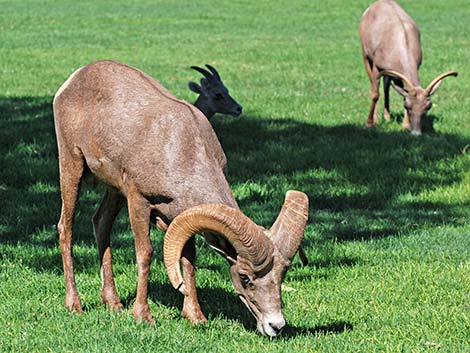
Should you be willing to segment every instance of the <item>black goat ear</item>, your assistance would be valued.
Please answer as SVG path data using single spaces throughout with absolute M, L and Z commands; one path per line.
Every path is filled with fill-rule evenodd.
M 201 85 L 200 87 L 197 83 L 193 82 L 189 82 L 188 86 L 190 90 L 196 93 L 201 94 L 202 92 Z

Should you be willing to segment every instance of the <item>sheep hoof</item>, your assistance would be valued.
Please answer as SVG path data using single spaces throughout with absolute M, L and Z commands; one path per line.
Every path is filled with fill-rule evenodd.
M 372 121 L 367 120 L 365 124 L 365 127 L 368 128 L 372 128 L 374 126 L 374 122 Z
M 183 310 L 182 315 L 184 317 L 189 320 L 192 324 L 203 324 L 207 323 L 207 320 L 205 316 L 202 312 L 203 311 L 197 310 L 190 311 L 188 310 Z
M 101 302 L 107 306 L 109 310 L 114 311 L 121 311 L 124 307 L 121 303 L 119 298 L 114 287 L 112 287 L 108 289 L 103 289 L 101 293 Z
M 134 317 L 137 322 L 146 322 L 149 324 L 154 324 L 155 322 L 150 312 L 148 305 L 137 305 L 137 303 L 134 307 L 133 312 Z
M 123 304 L 120 302 L 115 302 L 113 303 L 106 303 L 107 308 L 111 311 L 118 312 L 122 311 L 124 308 Z
M 75 296 L 71 297 L 66 297 L 65 303 L 65 307 L 71 311 L 74 312 L 79 313 L 83 313 L 83 310 L 81 305 L 80 300 L 78 296 Z

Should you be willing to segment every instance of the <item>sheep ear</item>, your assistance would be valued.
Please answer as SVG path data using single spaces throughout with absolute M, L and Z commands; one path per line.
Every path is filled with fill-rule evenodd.
M 398 93 L 405 98 L 409 96 L 408 90 L 407 92 L 403 87 L 402 87 L 394 83 L 393 79 L 391 83 L 392 85 L 392 86 L 395 90 Z
M 437 91 L 440 86 L 442 82 L 442 80 L 441 80 L 437 82 L 432 88 L 429 93 L 429 96 L 431 96 Z
M 188 86 L 190 90 L 196 93 L 201 94 L 202 92 L 201 85 L 200 87 L 197 83 L 193 82 L 189 82 Z

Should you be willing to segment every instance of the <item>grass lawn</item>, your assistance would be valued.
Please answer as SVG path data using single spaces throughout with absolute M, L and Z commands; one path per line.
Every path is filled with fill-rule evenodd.
M 185 4 L 175 1 L 102 1 L 0 0 L 0 352 L 391 352 L 470 352 L 470 61 L 470 8 L 467 0 L 399 1 L 420 26 L 424 59 L 420 72 L 423 87 L 443 71 L 458 70 L 458 78 L 447 78 L 434 97 L 427 133 L 417 138 L 401 130 L 402 100 L 395 92 L 390 93 L 394 120 L 367 131 L 364 126 L 370 103 L 369 83 L 361 58 L 358 24 L 369 0 L 203 1 Z M 77 282 L 85 312 L 82 316 L 64 310 L 64 280 L 56 227 L 60 211 L 57 153 L 51 103 L 56 90 L 76 68 L 97 59 L 113 59 L 138 67 L 159 80 L 177 96 L 193 103 L 196 96 L 187 89 L 187 82 L 201 77 L 188 66 L 209 63 L 217 67 L 235 99 L 245 107 L 241 118 L 215 116 L 214 127 L 226 152 L 229 165 L 229 182 L 242 210 L 260 225 L 270 226 L 279 212 L 286 190 L 294 188 L 308 193 L 311 202 L 310 217 L 303 244 L 312 264 L 304 268 L 297 257 L 286 277 L 283 294 L 285 318 L 288 324 L 280 338 L 271 340 L 257 334 L 254 319 L 235 295 L 225 261 L 198 240 L 198 287 L 200 301 L 210 323 L 194 327 L 180 317 L 183 297 L 171 287 L 162 262 L 162 232 L 152 229 L 155 254 L 152 266 L 149 301 L 156 324 L 136 324 L 132 316 L 137 276 L 133 239 L 125 211 L 115 224 L 113 241 L 115 272 L 118 292 L 127 310 L 110 314 L 100 303 L 99 263 L 90 220 L 99 203 L 103 188 L 83 187 L 73 235 Z

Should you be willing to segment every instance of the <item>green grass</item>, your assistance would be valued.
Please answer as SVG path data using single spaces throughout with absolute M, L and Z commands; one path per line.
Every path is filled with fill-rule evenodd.
M 458 70 L 459 78 L 447 78 L 434 98 L 430 118 L 434 128 L 418 139 L 401 130 L 402 100 L 392 92 L 392 110 L 395 120 L 368 131 L 363 127 L 369 105 L 369 85 L 362 62 L 357 28 L 359 20 L 369 1 L 205 1 L 189 4 L 173 1 L 0 1 L 0 30 L 1 34 L 0 71 L 0 351 L 33 352 L 62 351 L 85 352 L 234 352 L 470 352 L 470 100 L 469 93 L 470 11 L 466 0 L 400 1 L 421 27 L 424 62 L 420 70 L 423 86 L 444 70 Z M 280 339 L 269 340 L 257 334 L 253 319 L 233 292 L 227 264 L 199 240 L 198 283 L 200 302 L 210 321 L 206 326 L 194 327 L 180 317 L 182 296 L 170 287 L 162 261 L 162 232 L 152 230 L 155 257 L 152 266 L 149 301 L 156 325 L 136 324 L 131 314 L 137 279 L 133 241 L 125 211 L 117 221 L 113 243 L 117 290 L 127 310 L 118 314 L 110 313 L 99 303 L 99 267 L 90 219 L 99 202 L 102 188 L 83 187 L 74 229 L 77 284 L 85 310 L 82 316 L 64 310 L 64 286 L 60 251 L 55 227 L 60 211 L 57 158 L 51 103 L 55 91 L 75 69 L 89 62 L 105 58 L 119 60 L 149 72 L 176 95 L 191 102 L 195 100 L 186 83 L 199 77 L 187 67 L 209 63 L 217 67 L 234 97 L 246 108 L 241 118 L 216 117 L 214 127 L 228 156 L 230 185 L 243 211 L 260 225 L 270 226 L 280 209 L 286 189 L 302 189 L 311 199 L 310 218 L 303 243 L 312 264 L 304 268 L 296 258 L 285 280 L 284 313 L 288 326 Z

